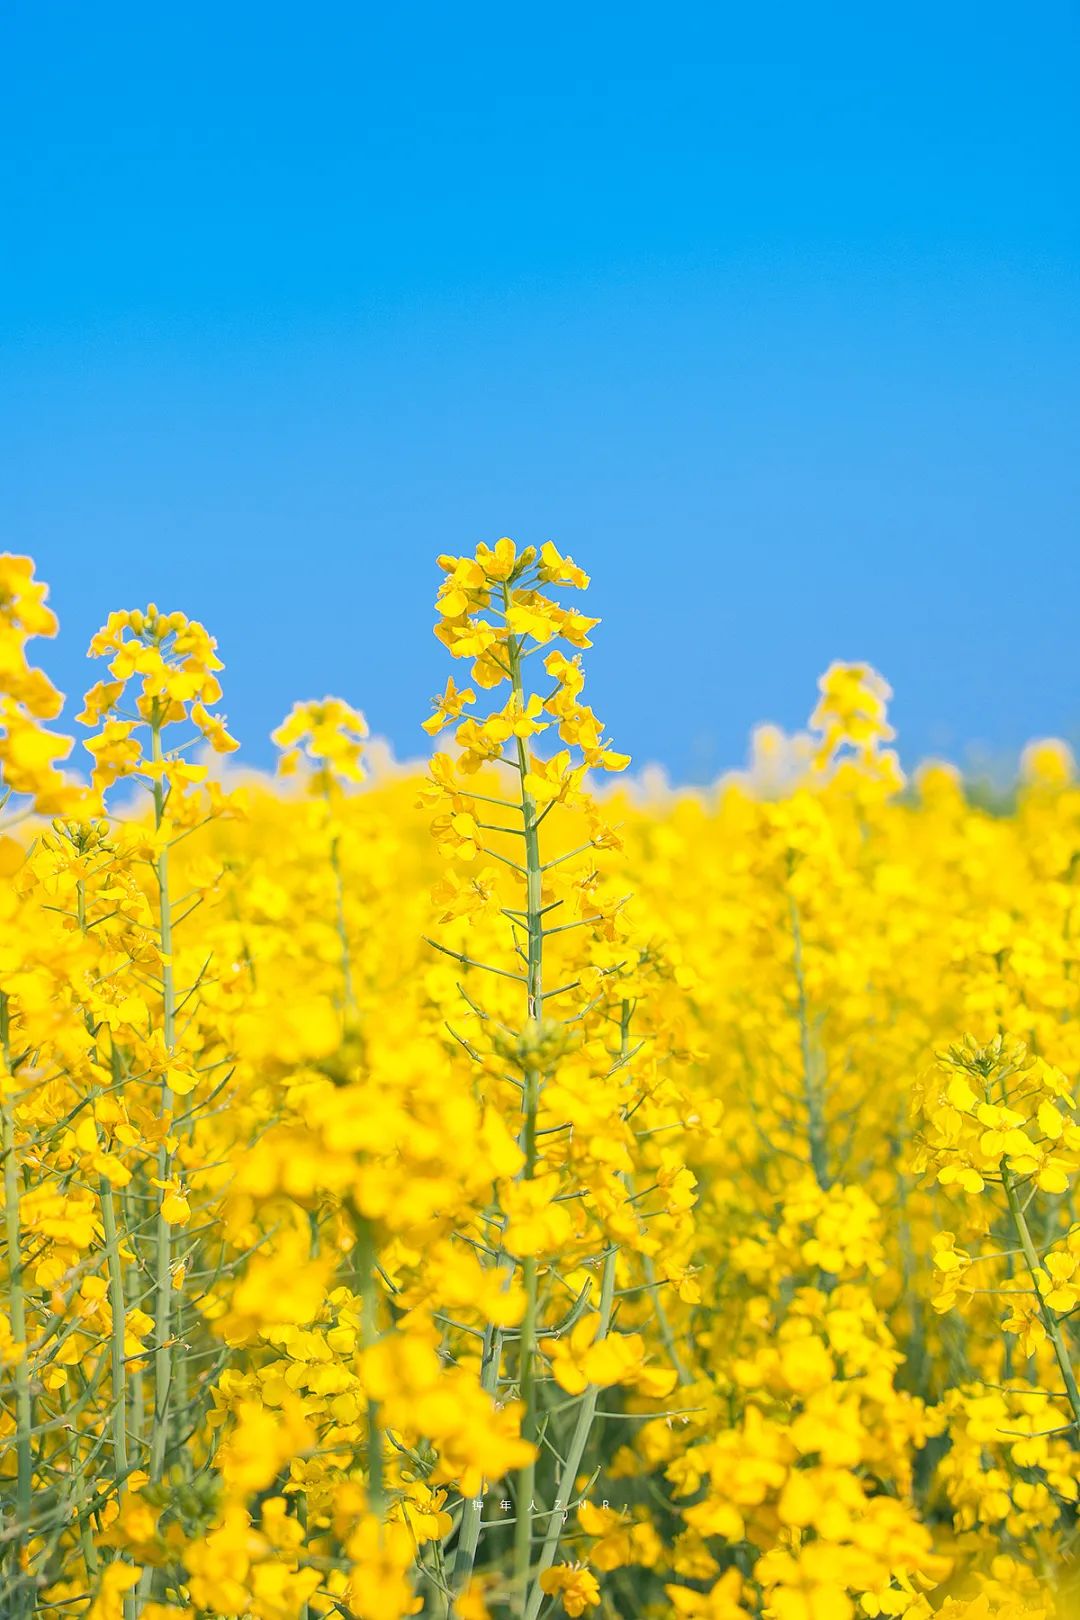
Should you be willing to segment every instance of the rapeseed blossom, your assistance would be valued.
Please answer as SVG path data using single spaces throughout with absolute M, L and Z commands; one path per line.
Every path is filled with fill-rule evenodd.
M 113 613 L 90 647 L 106 668 L 84 697 L 82 749 L 54 729 L 62 701 L 26 649 L 58 628 L 28 558 L 0 557 L 0 1112 L 3 1164 L 0 1348 L 0 1614 L 90 1620 L 554 1620 L 558 1615 L 703 1620 L 1046 1620 L 1075 1612 L 1080 1461 L 1080 1236 L 1075 1199 L 1080 1166 L 1080 790 L 1066 745 L 1044 738 L 1027 751 L 1014 802 L 994 814 L 970 801 L 955 770 L 931 762 L 906 783 L 893 750 L 886 681 L 865 663 L 832 665 L 803 737 L 761 730 L 750 774 L 654 801 L 618 786 L 629 763 L 584 697 L 603 627 L 579 605 L 590 580 L 569 556 L 503 539 L 439 561 L 435 634 L 454 666 L 422 726 L 434 749 L 422 774 L 367 775 L 365 715 L 342 697 L 297 703 L 275 733 L 284 783 L 209 772 L 207 753 L 232 754 L 216 641 L 202 625 L 156 607 Z

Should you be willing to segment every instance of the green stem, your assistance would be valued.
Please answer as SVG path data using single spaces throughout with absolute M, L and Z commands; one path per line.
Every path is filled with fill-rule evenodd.
M 540 1022 L 543 1006 L 543 877 L 535 802 L 527 787 L 528 753 L 523 739 L 516 738 L 516 746 L 525 852 L 527 956 L 526 993 L 528 1018 L 534 1026 Z M 538 1304 L 538 1278 L 535 1257 L 524 1259 L 521 1272 L 526 1301 L 519 1339 L 519 1386 L 524 1408 L 522 1436 L 533 1444 L 536 1440 L 535 1374 Z M 537 1469 L 532 1460 L 517 1473 L 513 1576 L 514 1613 L 525 1615 L 530 1578 L 534 1495 Z M 539 1068 L 533 1065 L 525 1070 L 520 1141 L 524 1156 L 523 1179 L 533 1179 L 536 1168 L 536 1126 L 542 1077 Z M 510 635 L 507 644 L 512 691 L 521 710 L 525 705 L 519 637 Z M 504 606 L 509 607 L 509 592 L 504 586 Z
M 125 1343 L 127 1304 L 118 1233 L 115 1192 L 107 1176 L 99 1177 L 99 1191 L 105 1247 L 111 1323 L 110 1331 L 111 1411 L 114 1487 L 118 1496 L 128 1475 L 127 1386 Z M 80 1518 L 80 1532 L 88 1573 L 96 1576 L 99 1568 L 96 1549 L 86 1518 Z M 76 884 L 78 925 L 83 936 L 87 934 L 86 897 L 85 881 L 81 877 Z M 135 1595 L 127 1592 L 123 1599 L 123 1620 L 136 1620 L 138 1609 Z M 110 1055 L 113 1083 L 119 1084 L 121 1071 L 115 1044 Z
M 129 1472 L 128 1450 L 126 1368 L 124 1343 L 126 1326 L 126 1296 L 116 1217 L 115 1194 L 109 1180 L 103 1176 L 100 1181 L 99 1188 L 107 1262 L 111 1322 L 110 1347 L 113 1454 L 114 1477 L 118 1495 Z M 138 1613 L 138 1601 L 135 1594 L 128 1592 L 123 1597 L 123 1620 L 135 1620 Z
M 789 898 L 794 946 L 794 963 L 797 991 L 797 1001 L 811 1160 L 815 1178 L 822 1191 L 828 1191 L 832 1183 L 828 1162 L 827 1129 L 824 1107 L 824 1093 L 810 1036 L 808 1002 L 805 981 L 802 934 L 797 904 L 793 896 Z
M 100 1566 L 88 1501 L 89 1483 L 88 1472 L 79 1453 L 80 1431 L 74 1423 L 70 1425 L 68 1437 L 69 1464 L 73 1486 L 73 1516 L 83 1557 L 88 1584 L 95 1582 L 100 1572 Z M 124 1620 L 128 1620 L 128 1614 L 125 1609 Z
M 1062 1377 L 1076 1432 L 1080 1435 L 1080 1392 L 1059 1323 L 1054 1313 L 1046 1304 L 1038 1285 L 1039 1276 L 1043 1273 L 1007 1161 L 1003 1156 L 1000 1162 L 1000 1171 L 1014 1229 L 1018 1238 L 1038 1301 L 1043 1326 L 1052 1345 Z
M 16 1434 L 16 1512 L 18 1535 L 12 1550 L 17 1575 L 14 1595 L 13 1620 L 31 1612 L 33 1605 L 31 1581 L 22 1569 L 31 1527 L 33 1496 L 33 1459 L 32 1446 L 33 1414 L 27 1342 L 27 1327 L 20 1231 L 20 1195 L 15 1143 L 15 1127 L 13 1106 L 4 1097 L 2 1109 L 2 1145 L 4 1161 L 5 1231 L 8 1261 L 11 1328 L 14 1341 L 22 1348 L 14 1369 Z M 0 1036 L 7 1075 L 11 1074 L 10 1015 L 7 993 L 0 991 Z
M 455 1555 L 453 1576 L 455 1592 L 461 1593 L 467 1586 L 474 1568 L 481 1530 L 482 1495 L 464 1500 L 462 1518 Z M 502 1361 L 503 1335 L 501 1330 L 489 1324 L 485 1329 L 480 1378 L 481 1387 L 493 1398 L 497 1393 Z
M 572 1500 L 577 1477 L 593 1425 L 600 1389 L 593 1384 L 583 1395 L 578 1407 L 575 1425 L 566 1454 L 555 1501 L 556 1510 Z M 562 1530 L 561 1510 L 551 1513 L 536 1569 L 536 1580 L 525 1608 L 525 1620 L 535 1620 L 545 1597 L 538 1579 L 555 1561 Z M 613 1248 L 606 1254 L 602 1275 L 599 1311 L 600 1320 L 595 1343 L 606 1337 L 610 1324 L 616 1269 L 616 1252 Z
M 340 838 L 332 825 L 333 811 L 328 787 L 324 794 L 328 819 L 331 823 L 330 859 L 335 885 L 335 899 L 336 929 L 338 934 L 343 985 L 343 1013 L 346 1026 L 355 1013 L 356 1005 L 353 981 L 351 956 L 345 914 L 345 888 L 340 859 Z
M 154 1279 L 156 1349 L 154 1353 L 154 1408 L 151 1432 L 149 1471 L 151 1482 L 158 1483 L 164 1474 L 171 1411 L 172 1361 L 171 1326 L 172 1294 L 171 1262 L 172 1258 L 171 1228 L 160 1212 L 166 1194 L 163 1189 L 159 1194 Z M 154 863 L 159 905 L 159 938 L 162 961 L 163 1033 L 167 1053 L 171 1056 L 175 1043 L 175 988 L 172 961 L 172 931 L 169 880 L 169 852 L 167 846 L 159 849 Z M 154 701 L 151 725 L 152 759 L 157 765 L 163 761 L 162 724 L 158 702 Z M 158 1180 L 167 1182 L 171 1173 L 171 1154 L 166 1130 L 158 1152 Z M 155 830 L 161 829 L 165 812 L 165 792 L 159 775 L 153 785 Z M 173 1096 L 167 1073 L 161 1081 L 162 1118 L 168 1122 L 173 1106 Z
M 523 1261 L 522 1278 L 526 1299 L 520 1334 L 519 1365 L 519 1389 L 524 1408 L 522 1431 L 523 1438 L 535 1444 L 536 1428 L 534 1366 L 536 1343 L 537 1274 L 535 1258 L 529 1257 Z M 524 1614 L 531 1569 L 532 1520 L 536 1479 L 536 1467 L 534 1459 L 517 1472 L 514 1548 L 514 1613 Z
M 137 1360 L 129 1379 L 128 1434 L 140 1456 L 144 1455 L 146 1405 L 144 1363 Z M 130 1186 L 121 1192 L 120 1200 L 122 1208 L 124 1229 L 129 1233 L 137 1232 L 139 1224 L 139 1215 Z M 139 1268 L 134 1265 L 128 1268 L 126 1283 L 127 1309 L 132 1310 L 139 1308 L 141 1301 Z M 118 1055 L 113 1048 L 114 1076 L 119 1072 Z
M 358 1218 L 359 1276 L 361 1292 L 361 1340 L 364 1349 L 371 1348 L 379 1338 L 377 1310 L 376 1259 L 372 1228 L 365 1217 Z M 369 1397 L 367 1403 L 368 1445 L 368 1491 L 370 1511 L 382 1522 L 386 1509 L 386 1494 L 383 1465 L 381 1416 L 378 1401 Z
M 114 1192 L 107 1178 L 102 1176 L 99 1185 L 107 1263 L 110 1311 L 112 1320 L 110 1347 L 112 1386 L 112 1419 L 115 1471 L 118 1480 L 125 1479 L 128 1471 L 126 1375 L 124 1343 L 126 1322 L 126 1301 L 122 1265 L 120 1256 Z
M 647 1286 L 647 1292 L 653 1307 L 662 1342 L 676 1372 L 681 1387 L 692 1382 L 692 1376 L 680 1354 L 673 1330 L 662 1297 L 652 1256 L 645 1255 L 643 1259 L 643 1268 Z
M 679 1352 L 674 1333 L 662 1297 L 654 1262 L 650 1255 L 643 1254 L 642 1261 L 647 1293 L 651 1303 L 663 1344 L 676 1371 L 680 1385 L 687 1385 L 692 1381 L 690 1373 Z M 623 998 L 620 1011 L 620 1063 L 626 1063 L 630 1049 L 630 1023 L 632 1012 L 631 1002 Z M 623 1179 L 628 1192 L 632 1197 L 635 1191 L 633 1175 L 627 1174 Z

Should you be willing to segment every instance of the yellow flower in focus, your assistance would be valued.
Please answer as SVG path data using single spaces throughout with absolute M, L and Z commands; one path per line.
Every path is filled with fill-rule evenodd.
M 598 1607 L 602 1601 L 599 1584 L 588 1569 L 580 1565 L 558 1564 L 545 1571 L 540 1578 L 540 1587 L 545 1594 L 558 1596 L 565 1612 L 572 1620 L 586 1613 L 588 1609 Z

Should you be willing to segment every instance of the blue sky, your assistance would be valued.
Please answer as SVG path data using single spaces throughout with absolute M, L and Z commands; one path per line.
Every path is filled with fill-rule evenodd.
M 71 694 L 88 684 L 85 643 L 109 607 L 156 601 L 203 617 L 222 645 L 227 712 L 252 762 L 269 759 L 268 732 L 294 698 L 336 692 L 359 704 L 402 754 L 419 751 L 428 699 L 448 671 L 431 629 L 436 556 L 509 533 L 522 542 L 553 540 L 593 571 L 598 631 L 589 691 L 620 746 L 691 781 L 740 762 L 754 721 L 804 722 L 818 672 L 833 658 L 870 658 L 893 681 L 903 754 L 1008 757 L 1031 734 L 1080 732 L 1077 636 L 1080 386 L 1077 12 L 1065 4 L 730 5 L 222 5 L 78 7 L 49 0 L 13 0 L 2 21 L 1 544 L 36 555 L 64 625 L 43 662 Z

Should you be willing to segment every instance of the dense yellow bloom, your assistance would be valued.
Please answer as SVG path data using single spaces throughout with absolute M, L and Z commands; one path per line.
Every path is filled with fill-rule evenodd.
M 557 1565 L 544 1572 L 540 1579 L 541 1589 L 548 1595 L 557 1594 L 566 1614 L 573 1618 L 587 1613 L 590 1608 L 599 1606 L 601 1599 L 599 1586 L 595 1577 L 586 1569 L 579 1566 Z
M 365 775 L 361 760 L 368 729 L 364 716 L 341 699 L 329 697 L 322 700 L 295 704 L 291 712 L 272 735 L 272 739 L 283 752 L 278 766 L 282 775 L 293 775 L 304 761 L 311 769 L 311 784 L 314 791 L 325 791 L 333 784 L 362 782 Z
M 569 604 L 589 580 L 571 558 L 504 539 L 442 559 L 435 636 L 468 676 L 447 682 L 423 728 L 443 741 L 423 772 L 364 775 L 365 718 L 340 698 L 297 705 L 273 736 L 305 794 L 268 779 L 214 779 L 200 758 L 236 748 L 221 714 L 217 646 L 203 626 L 151 606 L 112 615 L 91 648 L 109 667 L 84 700 L 89 786 L 60 775 L 71 744 L 46 729 L 61 700 L 24 648 L 57 628 L 27 558 L 0 558 L 0 769 L 9 805 L 0 834 L 1 1407 L 0 1613 L 15 1620 L 394 1620 L 424 1612 L 465 1620 L 601 1615 L 708 1620 L 1060 1620 L 1075 1608 L 1080 1492 L 1080 1223 L 1080 787 L 1064 744 L 1032 744 L 1015 796 L 992 812 L 973 803 L 950 767 L 926 766 L 903 791 L 882 678 L 862 663 L 832 666 L 805 736 L 759 730 L 750 769 L 705 791 L 651 795 L 616 785 L 627 764 L 584 699 L 594 620 Z
M 0 794 L 27 796 L 38 810 L 49 815 L 70 807 L 79 797 L 58 773 L 57 764 L 71 752 L 71 739 L 54 734 L 38 722 L 56 717 L 64 701 L 43 672 L 27 663 L 26 644 L 35 637 L 52 637 L 58 628 L 55 616 L 46 605 L 47 586 L 36 580 L 31 559 L 6 553 L 0 555 Z

